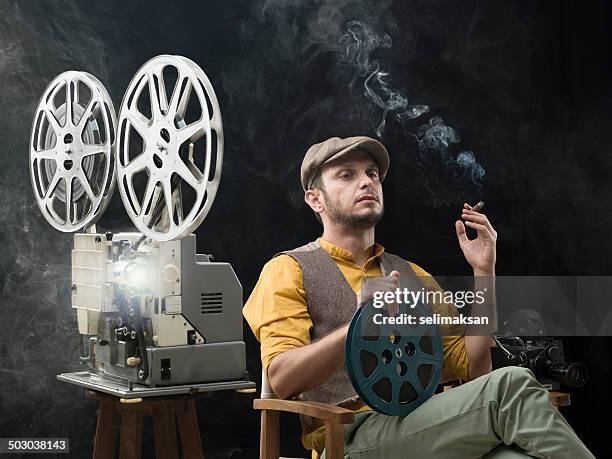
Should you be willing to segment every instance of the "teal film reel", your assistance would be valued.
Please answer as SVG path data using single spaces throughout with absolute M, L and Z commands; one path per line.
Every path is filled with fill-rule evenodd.
M 412 308 L 400 302 L 398 314 L 391 317 L 402 318 L 413 317 L 416 324 L 391 324 L 383 319 L 390 318 L 385 309 L 374 308 L 372 300 L 362 305 L 353 316 L 348 330 L 345 351 L 347 372 L 357 393 L 368 406 L 381 413 L 394 416 L 406 416 L 431 397 L 439 383 L 443 364 L 443 352 L 442 341 L 437 326 L 420 319 L 432 315 L 422 303 Z

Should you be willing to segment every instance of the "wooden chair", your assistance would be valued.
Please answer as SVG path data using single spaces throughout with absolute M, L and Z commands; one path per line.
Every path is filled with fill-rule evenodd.
M 325 443 L 326 459 L 342 459 L 344 455 L 344 430 L 343 425 L 353 423 L 355 418 L 354 412 L 350 410 L 336 406 L 310 401 L 277 399 L 269 384 L 265 372 L 262 371 L 262 388 L 260 398 L 254 400 L 254 409 L 261 410 L 260 455 L 260 459 L 279 459 L 279 451 L 280 429 L 279 422 L 280 412 L 295 413 L 323 421 L 325 425 Z
M 277 399 L 270 385 L 264 372 L 262 370 L 262 386 L 260 398 L 254 400 L 254 409 L 261 410 L 260 450 L 260 459 L 279 459 L 279 449 L 280 431 L 279 418 L 280 412 L 294 413 L 307 416 L 324 421 L 325 425 L 325 445 L 326 459 L 344 459 L 344 432 L 343 425 L 353 423 L 355 418 L 354 411 L 332 405 L 309 401 Z M 569 406 L 571 402 L 570 394 L 557 391 L 550 391 L 550 398 L 553 405 L 558 409 L 565 406 Z M 455 385 L 444 385 L 443 391 L 450 390 Z

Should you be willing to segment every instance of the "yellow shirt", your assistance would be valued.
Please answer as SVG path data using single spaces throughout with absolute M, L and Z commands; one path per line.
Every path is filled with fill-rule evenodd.
M 263 371 L 267 371 L 269 365 L 274 357 L 288 350 L 310 344 L 310 332 L 313 325 L 307 308 L 306 293 L 303 286 L 301 270 L 296 260 L 288 255 L 280 255 L 267 262 L 255 287 L 243 309 L 243 313 L 255 336 L 261 344 L 261 357 Z M 382 276 L 379 259 L 384 250 L 380 244 L 376 244 L 374 255 L 368 259 L 363 267 L 356 264 L 350 252 L 334 245 L 322 238 L 318 238 L 320 245 L 333 259 L 355 293 L 360 290 L 363 277 Z M 468 379 L 468 363 L 464 340 L 462 336 L 443 336 L 444 361 L 441 381 L 447 381 L 451 379 Z M 302 439 L 305 448 L 317 450 L 320 454 L 324 447 L 324 425 L 314 423 L 303 432 Z M 427 287 L 440 289 L 433 277 L 414 263 L 410 263 L 417 276 L 430 278 Z M 370 410 L 362 401 L 351 408 L 357 411 Z

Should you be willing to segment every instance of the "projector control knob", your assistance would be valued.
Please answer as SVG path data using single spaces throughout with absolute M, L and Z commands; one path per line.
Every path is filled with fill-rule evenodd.
M 179 277 L 179 271 L 177 267 L 175 265 L 171 264 L 166 264 L 162 269 L 162 277 L 165 282 L 172 283 L 177 281 Z

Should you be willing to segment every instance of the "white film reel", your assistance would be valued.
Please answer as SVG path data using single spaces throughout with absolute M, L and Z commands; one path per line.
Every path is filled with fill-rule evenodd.
M 203 71 L 197 64 L 182 56 L 161 55 L 150 60 L 141 67 L 131 81 L 124 96 L 119 115 L 117 162 L 118 183 L 124 205 L 132 221 L 143 234 L 155 240 L 178 240 L 196 229 L 206 216 L 214 200 L 220 179 L 223 155 L 223 135 L 220 109 L 212 85 Z
M 85 72 L 69 71 L 59 75 L 49 84 L 39 102 L 36 112 L 30 138 L 30 157 L 29 162 L 30 174 L 36 200 L 46 220 L 57 229 L 64 232 L 73 232 L 87 227 L 94 223 L 105 210 L 113 191 L 115 176 L 114 143 L 115 139 L 116 117 L 112 102 L 104 86 L 92 75 Z

